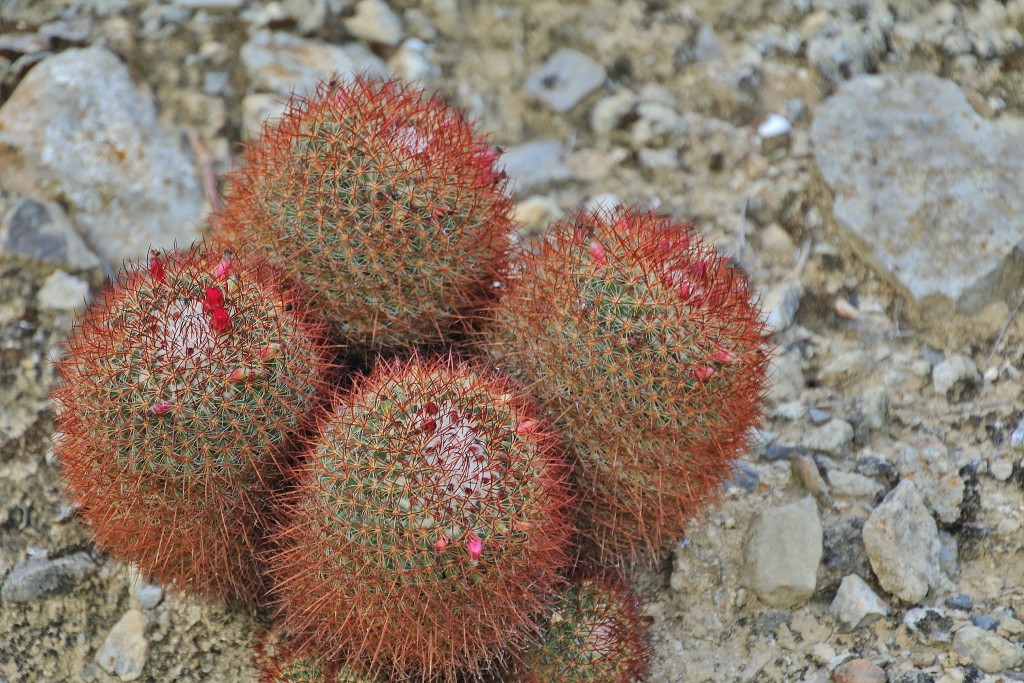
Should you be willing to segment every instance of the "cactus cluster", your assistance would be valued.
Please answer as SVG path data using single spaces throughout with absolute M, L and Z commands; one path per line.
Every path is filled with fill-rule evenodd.
M 648 648 L 634 597 L 606 568 L 654 559 L 715 496 L 758 417 L 767 364 L 757 306 L 741 273 L 686 225 L 638 208 L 578 214 L 552 226 L 543 243 L 512 250 L 510 204 L 496 150 L 454 109 L 396 81 L 325 82 L 311 98 L 295 98 L 283 118 L 245 151 L 242 168 L 231 176 L 228 203 L 212 220 L 217 245 L 159 253 L 127 270 L 78 320 L 59 366 L 57 449 L 67 486 L 101 548 L 182 591 L 265 609 L 285 645 L 265 648 L 257 658 L 266 683 L 413 680 L 629 681 L 643 674 Z

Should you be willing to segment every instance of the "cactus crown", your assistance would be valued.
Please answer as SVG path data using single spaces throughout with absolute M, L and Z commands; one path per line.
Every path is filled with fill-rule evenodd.
M 493 168 L 498 155 L 456 109 L 397 82 L 356 79 L 352 84 L 325 83 L 311 99 L 296 98 L 276 126 L 266 128 L 260 143 L 247 151 L 244 168 L 234 175 L 233 206 L 218 220 L 226 231 L 237 233 L 243 243 L 282 265 L 311 288 L 339 334 L 356 345 L 376 350 L 403 348 L 417 341 L 436 342 L 446 338 L 462 316 L 492 299 L 493 283 L 504 267 L 512 225 L 504 175 Z
M 113 455 L 129 468 L 166 471 L 186 477 L 221 473 L 238 464 L 257 465 L 268 461 L 298 427 L 322 380 L 314 372 L 324 367 L 318 329 L 297 316 L 295 295 L 279 288 L 270 270 L 239 268 L 230 254 L 209 254 L 196 248 L 188 252 L 154 253 L 147 265 L 131 269 L 79 322 L 68 343 L 68 353 L 59 366 L 65 383 L 55 394 L 62 419 L 84 428 L 91 440 L 112 446 Z

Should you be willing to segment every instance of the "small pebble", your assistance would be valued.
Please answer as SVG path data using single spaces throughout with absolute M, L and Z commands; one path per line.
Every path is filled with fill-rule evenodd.
M 831 415 L 827 411 L 814 407 L 809 407 L 807 413 L 809 418 L 813 424 L 818 425 L 823 424 L 831 419 Z
M 393 46 L 398 44 L 402 40 L 403 30 L 401 20 L 383 0 L 360 0 L 355 6 L 355 14 L 344 21 L 345 28 L 354 37 L 359 40 Z
M 934 390 L 937 394 L 945 396 L 949 402 L 956 403 L 973 398 L 977 393 L 981 384 L 981 377 L 973 361 L 969 358 L 961 354 L 954 354 L 936 365 L 932 371 L 932 381 Z
M 65 311 L 71 311 L 85 308 L 89 292 L 89 285 L 84 281 L 61 270 L 56 270 L 45 280 L 37 295 L 37 304 L 42 310 Z
M 762 138 L 770 138 L 789 134 L 792 129 L 792 125 L 785 117 L 775 114 L 770 114 L 758 125 L 757 132 L 758 136 Z
M 542 67 L 529 76 L 526 81 L 526 88 L 528 92 L 542 100 L 554 111 L 560 113 L 568 112 L 586 96 L 604 83 L 607 76 L 605 68 L 590 57 L 574 49 L 562 48 L 551 55 Z
M 861 577 L 855 574 L 851 574 L 844 577 L 833 601 L 830 606 L 830 611 L 840 623 L 844 630 L 851 631 L 867 625 L 889 614 L 889 607 L 871 588 Z
M 115 675 L 122 681 L 135 681 L 141 677 L 148 657 L 148 643 L 144 633 L 147 622 L 145 615 L 138 610 L 129 609 L 113 627 L 95 657 L 96 663 L 107 673 Z
M 944 600 L 944 604 L 950 608 L 968 611 L 972 610 L 974 605 L 973 599 L 969 596 L 963 593 L 959 593 L 946 597 Z
M 135 591 L 135 596 L 140 606 L 144 609 L 153 609 L 159 605 L 163 597 L 163 588 L 152 584 L 140 584 Z
M 997 620 L 993 617 L 986 615 L 978 615 L 971 615 L 970 619 L 972 624 L 977 627 L 989 631 L 995 631 L 998 624 Z
M 842 663 L 833 670 L 831 680 L 835 683 L 886 683 L 887 679 L 885 671 L 867 659 L 854 659 Z
M 744 558 L 743 585 L 754 591 L 763 602 L 774 607 L 791 607 L 804 603 L 813 595 L 816 585 L 818 568 L 823 552 L 823 532 L 815 499 L 808 497 L 796 502 L 764 510 L 753 523 Z
M 544 139 L 530 141 L 507 148 L 502 157 L 505 172 L 512 178 L 516 191 L 522 192 L 547 183 L 568 180 L 570 173 L 563 160 L 564 150 L 562 143 L 558 140 Z

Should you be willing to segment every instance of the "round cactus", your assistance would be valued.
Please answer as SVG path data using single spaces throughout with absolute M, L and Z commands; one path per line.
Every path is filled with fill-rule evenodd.
M 637 680 L 647 669 L 650 650 L 647 634 L 647 620 L 639 613 L 639 601 L 625 585 L 608 575 L 575 580 L 562 593 L 548 617 L 541 636 L 521 657 L 516 668 L 516 680 L 522 683 L 548 683 L 555 680 L 564 683 L 630 683 Z
M 523 255 L 522 273 L 511 281 L 484 340 L 496 363 L 522 378 L 542 400 L 549 414 L 561 424 L 572 442 L 576 463 L 574 475 L 582 491 L 580 525 L 602 563 L 632 562 L 684 536 L 686 524 L 714 497 L 747 445 L 747 435 L 760 416 L 767 360 L 761 333 L 763 325 L 744 277 L 686 226 L 660 215 L 635 209 L 611 213 L 579 213 L 570 220 L 556 224 L 538 250 Z
M 257 641 L 254 649 L 256 662 L 260 672 L 259 683 L 383 683 L 380 678 L 359 672 L 350 667 L 333 663 L 325 663 L 311 657 L 298 653 L 289 641 L 277 629 L 266 633 Z
M 267 491 L 284 466 L 282 460 L 312 406 L 328 364 L 322 326 L 309 320 L 296 292 L 282 288 L 276 275 L 269 268 L 196 247 L 189 251 L 154 252 L 148 263 L 131 265 L 77 321 L 58 366 L 62 382 L 54 394 L 59 434 L 56 446 L 67 487 L 100 547 L 119 559 L 135 562 L 143 573 L 160 582 L 208 597 L 253 604 L 259 594 L 261 572 L 253 556 L 267 518 Z
M 553 432 L 535 416 L 529 400 L 509 381 L 492 371 L 452 360 L 414 358 L 407 362 L 380 362 L 320 427 L 295 491 L 289 495 L 287 521 L 276 537 L 279 549 L 268 561 L 280 602 L 279 619 L 308 651 L 350 656 L 368 670 L 423 679 L 454 679 L 457 671 L 479 672 L 498 656 L 500 648 L 523 643 L 533 614 L 548 604 L 568 558 L 570 535 L 562 468 L 555 457 Z
M 337 333 L 356 350 L 398 350 L 416 343 L 438 343 L 465 329 L 465 320 L 494 299 L 494 282 L 505 267 L 512 224 L 504 174 L 494 168 L 499 153 L 475 131 L 460 112 L 397 81 L 357 80 L 347 85 L 336 81 L 321 85 L 312 99 L 294 97 L 285 115 L 244 153 L 242 168 L 232 175 L 226 209 L 212 221 L 216 229 L 241 245 L 285 267 L 292 276 L 308 285 Z

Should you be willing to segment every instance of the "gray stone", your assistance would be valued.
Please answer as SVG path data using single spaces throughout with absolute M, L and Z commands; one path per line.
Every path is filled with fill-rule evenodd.
M 830 611 L 839 622 L 844 630 L 851 631 L 876 621 L 880 618 L 888 615 L 889 607 L 871 588 L 861 577 L 855 574 L 851 574 L 844 577 L 833 601 L 830 606 Z
M 123 681 L 133 681 L 141 678 L 148 656 L 148 642 L 144 634 L 148 619 L 141 611 L 130 608 L 113 627 L 95 657 L 96 663 L 106 672 L 116 676 Z
M 873 570 L 882 588 L 906 603 L 917 603 L 927 595 L 929 589 L 940 585 L 942 579 L 939 564 L 940 543 L 936 523 L 927 509 L 916 485 L 911 481 L 907 480 L 900 483 L 871 514 L 863 528 L 863 541 Z
M 142 584 L 137 586 L 134 592 L 136 600 L 143 609 L 153 609 L 159 605 L 163 598 L 163 589 L 159 586 L 151 584 Z
M 844 456 L 850 453 L 854 434 L 854 430 L 850 422 L 837 418 L 833 418 L 823 425 L 809 428 L 801 435 L 800 444 L 808 450 L 838 456 Z
M 799 309 L 800 302 L 799 287 L 796 282 L 783 282 L 769 288 L 762 298 L 762 309 L 767 312 L 763 334 L 767 336 L 785 330 L 792 324 Z
M 773 353 L 769 361 L 769 369 L 768 376 L 772 378 L 767 397 L 768 402 L 776 405 L 787 402 L 799 400 L 806 383 L 802 370 L 802 363 L 799 352 L 795 349 L 785 352 Z
M 96 570 L 96 566 L 91 557 L 86 552 L 79 552 L 71 555 L 53 559 L 28 559 L 15 566 L 0 588 L 0 598 L 9 603 L 19 603 L 70 592 Z
M 828 470 L 828 479 L 832 493 L 837 498 L 858 498 L 872 500 L 879 498 L 885 491 L 885 487 L 875 479 L 858 473 L 838 470 Z
M 89 287 L 88 283 L 61 270 L 57 270 L 48 276 L 37 294 L 37 304 L 41 310 L 66 311 L 72 311 L 76 309 L 83 309 L 88 301 Z
M 390 73 L 384 62 L 363 45 L 356 43 L 340 46 L 300 38 L 284 32 L 257 31 L 241 49 L 240 54 L 249 75 L 254 90 L 287 96 L 294 92 L 306 96 L 313 94 L 318 84 L 335 76 L 344 81 L 350 80 L 360 73 L 372 78 L 386 78 Z
M 884 386 L 876 386 L 865 389 L 857 399 L 857 405 L 861 418 L 861 423 L 864 428 L 870 430 L 878 430 L 884 426 L 888 410 L 889 400 L 889 390 Z
M 355 14 L 344 21 L 345 28 L 355 39 L 393 46 L 398 44 L 401 40 L 403 35 L 403 27 L 400 19 L 383 0 L 360 0 L 355 6 Z
M 954 354 L 935 365 L 932 371 L 932 379 L 933 387 L 936 393 L 945 397 L 952 403 L 956 403 L 973 398 L 979 391 L 982 381 L 981 376 L 973 360 L 962 354 Z
M 568 112 L 585 97 L 603 84 L 607 76 L 605 68 L 588 56 L 570 48 L 561 48 L 551 55 L 542 67 L 528 77 L 525 84 L 528 92 L 545 102 L 550 108 L 559 113 Z
M 197 170 L 181 147 L 181 142 L 161 127 L 150 91 L 133 81 L 126 66 L 113 54 L 100 46 L 83 49 L 70 49 L 44 60 L 22 80 L 0 111 L 0 182 L 12 194 L 63 202 L 100 257 L 116 268 L 126 259 L 142 258 L 150 247 L 188 246 L 199 234 L 202 201 Z
M 802 604 L 813 595 L 816 585 L 818 567 L 823 553 L 823 533 L 816 503 L 813 498 L 807 497 L 799 501 L 763 511 L 755 521 L 745 551 L 745 562 L 742 582 L 765 603 L 777 607 L 789 607 Z
M 536 140 L 517 145 L 506 149 L 502 157 L 505 171 L 513 181 L 516 191 L 522 192 L 547 183 L 563 181 L 570 177 L 570 173 L 563 161 L 564 148 L 558 140 Z
M 832 210 L 838 224 L 863 258 L 920 306 L 940 305 L 970 313 L 997 299 L 1010 300 L 1024 279 L 1024 195 L 1018 191 L 1024 171 L 1024 158 L 1019 153 L 1022 140 L 978 116 L 956 83 L 928 75 L 859 77 L 849 82 L 819 107 L 811 128 L 816 164 L 833 197 Z
M 59 203 L 51 201 L 39 202 L 23 199 L 14 203 L 0 219 L 0 251 L 11 256 L 35 261 L 44 264 L 65 267 L 71 270 L 87 270 L 99 267 L 100 261 L 75 231 L 70 220 Z
M 808 37 L 806 51 L 808 60 L 827 81 L 836 86 L 852 76 L 871 71 L 887 49 L 886 35 L 893 27 L 893 17 L 882 3 L 875 3 L 871 5 L 873 11 L 862 21 L 856 21 L 844 12 L 823 24 L 820 29 Z
M 288 98 L 279 94 L 253 93 L 244 97 L 242 103 L 242 119 L 244 136 L 250 140 L 258 137 L 262 134 L 265 123 L 271 125 L 287 111 L 288 103 Z
M 895 464 L 902 479 L 914 481 L 925 503 L 940 521 L 946 524 L 952 524 L 960 517 L 965 489 L 965 483 L 958 472 L 959 468 L 953 461 L 946 446 L 934 436 L 922 434 L 909 443 L 903 444 L 897 454 Z
M 600 138 L 607 138 L 614 131 L 620 127 L 625 119 L 635 108 L 639 101 L 637 96 L 633 92 L 623 89 L 599 100 L 592 108 L 590 112 L 590 123 L 592 131 Z
M 960 656 L 969 658 L 974 664 L 984 672 L 994 674 L 1002 671 L 1020 666 L 1024 661 L 1024 649 L 994 633 L 973 625 L 967 625 L 957 631 L 953 640 L 953 649 Z
M 904 616 L 903 623 L 910 632 L 914 634 L 920 642 L 929 644 L 948 643 L 952 640 L 951 632 L 954 622 L 942 609 L 930 607 L 915 607 L 908 610 Z

